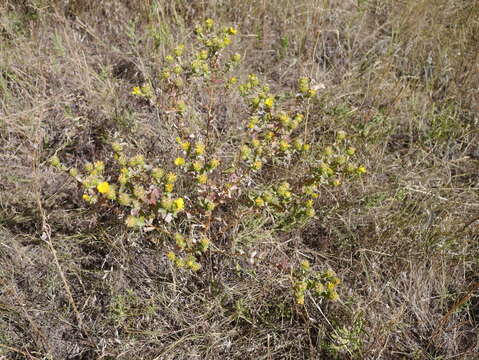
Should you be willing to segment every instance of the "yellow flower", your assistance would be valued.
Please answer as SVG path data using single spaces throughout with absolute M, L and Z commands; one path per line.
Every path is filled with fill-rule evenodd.
M 288 150 L 290 146 L 290 144 L 285 140 L 281 140 L 279 144 L 279 147 L 280 151 L 284 152 Z
M 190 269 L 195 272 L 201 269 L 201 264 L 197 263 L 198 262 L 194 262 L 190 265 Z
M 328 295 L 329 300 L 333 301 L 337 301 L 339 300 L 339 296 L 337 292 L 335 291 L 331 291 Z
M 91 200 L 91 196 L 87 194 L 83 194 L 82 198 L 87 202 L 90 202 Z
M 182 141 L 180 137 L 178 137 L 177 136 L 176 141 L 184 151 L 188 151 L 190 148 L 190 142 L 186 141 Z
M 302 261 L 301 261 L 300 265 L 303 270 L 310 270 L 310 264 L 308 260 L 304 260 Z
M 225 47 L 231 44 L 231 40 L 228 36 L 224 36 L 223 39 L 223 46 Z
M 256 74 L 249 74 L 248 79 L 249 77 L 249 82 L 253 87 L 259 85 L 259 80 Z
M 264 200 L 260 197 L 259 197 L 255 199 L 255 204 L 260 207 L 263 207 L 265 204 Z
M 133 91 L 131 93 L 132 95 L 143 96 L 142 91 L 141 93 L 141 88 L 139 86 L 135 86 L 133 89 Z
M 274 103 L 274 98 L 272 97 L 268 97 L 268 98 L 264 100 L 264 105 L 267 107 L 265 108 L 271 109 L 273 107 Z
M 184 204 L 184 200 L 182 198 L 178 198 L 172 202 L 174 206 L 176 211 L 180 211 L 184 210 L 185 205 Z
M 172 192 L 174 188 L 174 184 L 172 183 L 169 183 L 165 184 L 165 192 L 170 193 Z
M 250 129 L 254 129 L 255 127 L 259 122 L 259 118 L 256 116 L 252 116 L 254 117 L 251 117 L 247 127 Z
M 170 251 L 171 252 L 168 252 L 166 256 L 167 256 L 167 257 L 170 261 L 174 261 L 176 259 L 176 255 L 174 253 Z
M 97 185 L 97 189 L 99 193 L 105 194 L 109 192 L 110 190 L 110 186 L 108 182 L 101 182 L 101 183 Z
M 263 165 L 261 161 L 255 161 L 251 166 L 252 169 L 256 171 L 261 169 L 262 165 Z
M 270 131 L 268 132 L 264 135 L 266 140 L 272 140 L 275 136 L 274 132 Z
M 291 121 L 290 117 L 284 112 L 281 112 L 278 117 L 278 119 L 282 126 L 285 127 L 289 126 L 289 125 Z
M 183 268 L 185 265 L 185 261 L 182 259 L 177 257 L 175 260 L 175 265 L 179 268 Z
M 185 264 L 187 267 L 192 268 L 195 262 L 193 256 L 192 258 L 191 256 L 187 258 Z
M 205 151 L 205 145 L 202 143 L 197 143 L 195 147 L 195 154 L 198 155 L 203 155 Z
M 363 174 L 367 172 L 366 167 L 362 165 L 358 167 L 357 170 L 358 174 Z
M 235 28 L 231 27 L 230 26 L 227 30 L 227 31 L 230 35 L 234 35 L 238 32 L 237 31 Z
M 175 182 L 177 179 L 177 175 L 173 173 L 172 174 L 171 172 L 166 175 L 166 181 L 167 183 L 171 183 L 171 184 Z
M 206 183 L 208 179 L 207 175 L 206 174 L 202 174 L 197 177 L 197 179 L 199 184 L 206 184 Z
M 214 20 L 210 18 L 209 18 L 205 20 L 205 25 L 207 29 L 211 29 L 212 28 L 214 24 Z
M 192 169 L 196 172 L 202 171 L 200 170 L 203 168 L 203 164 L 199 161 L 194 161 L 192 165 Z
M 335 186 L 339 186 L 341 185 L 341 181 L 339 179 L 335 179 L 332 181 L 332 185 Z
M 212 168 L 210 169 L 214 169 L 219 166 L 220 162 L 218 159 L 214 158 L 215 159 L 210 160 L 209 165 Z
M 174 164 L 177 166 L 180 166 L 185 165 L 185 159 L 181 157 L 179 157 L 174 160 Z
M 185 48 L 184 44 L 181 44 L 175 48 L 174 51 L 175 56 L 179 57 L 182 56 Z

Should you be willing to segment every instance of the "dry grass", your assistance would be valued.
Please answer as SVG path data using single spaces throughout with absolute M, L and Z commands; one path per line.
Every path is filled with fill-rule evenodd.
M 479 351 L 479 147 L 479 3 L 475 1 L 354 1 L 314 0 L 165 2 L 159 1 L 78 1 L 7 0 L 0 7 L 0 359 L 331 359 L 477 359 Z M 298 76 L 307 75 L 326 86 L 311 111 L 310 136 L 321 145 L 336 128 L 351 132 L 370 176 L 323 195 L 318 220 L 279 239 L 263 229 L 254 218 L 243 218 L 231 233 L 232 242 L 251 241 L 273 261 L 292 264 L 305 255 L 315 264 L 332 266 L 343 280 L 340 303 L 328 304 L 309 299 L 305 308 L 294 305 L 287 274 L 280 276 L 266 263 L 248 271 L 236 271 L 232 259 L 211 256 L 203 273 L 196 275 L 177 271 L 165 260 L 161 249 L 140 234 L 126 231 L 111 214 L 86 210 L 72 181 L 48 167 L 46 160 L 58 150 L 69 166 L 104 157 L 109 151 L 104 139 L 119 136 L 151 158 L 164 159 L 172 145 L 173 126 L 129 95 L 132 87 L 153 75 L 161 57 L 198 22 L 207 17 L 238 26 L 242 37 L 234 47 L 245 56 L 240 73 L 260 72 L 276 90 L 288 88 Z M 234 99 L 225 99 L 225 117 L 231 132 L 239 120 Z

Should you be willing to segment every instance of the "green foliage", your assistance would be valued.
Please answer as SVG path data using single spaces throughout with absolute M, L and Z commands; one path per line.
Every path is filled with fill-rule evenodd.
M 310 102 L 316 97 L 316 91 L 309 78 L 300 77 L 296 89 L 285 94 L 275 93 L 257 74 L 251 74 L 242 82 L 234 72 L 241 60 L 241 54 L 228 52 L 228 48 L 237 32 L 233 27 L 218 28 L 210 18 L 195 28 L 196 46 L 190 48 L 178 43 L 170 54 L 166 56 L 156 78 L 133 88 L 131 95 L 144 100 L 169 115 L 177 127 L 176 150 L 168 161 L 162 164 L 156 164 L 145 159 L 143 155 L 128 156 L 124 145 L 118 141 L 112 141 L 113 156 L 108 159 L 85 164 L 83 171 L 73 168 L 67 169 L 56 156 L 50 159 L 51 165 L 67 172 L 81 184 L 83 200 L 93 207 L 118 209 L 117 213 L 127 227 L 155 233 L 163 243 L 167 257 L 177 268 L 200 271 L 205 252 L 214 252 L 226 256 L 235 255 L 219 241 L 219 236 L 232 226 L 240 213 L 262 219 L 261 226 L 272 231 L 286 231 L 306 223 L 316 217 L 316 203 L 323 186 L 338 187 L 346 180 L 366 173 L 365 167 L 354 163 L 356 149 L 350 145 L 345 131 L 338 131 L 331 146 L 320 148 L 308 142 L 308 111 Z M 304 293 L 309 290 L 315 295 L 333 300 L 339 298 L 335 288 L 340 280 L 329 271 L 323 273 L 310 271 L 303 261 L 300 272 L 294 274 L 294 294 L 298 304 L 304 303 Z M 239 132 L 226 141 L 214 127 L 220 97 L 237 96 L 243 101 L 244 117 Z M 235 209 L 235 214 L 228 215 L 220 209 Z M 228 152 L 221 144 L 228 144 Z
M 325 348 L 332 357 L 337 359 L 341 359 L 347 354 L 356 358 L 360 358 L 361 351 L 363 348 L 364 326 L 365 320 L 361 317 L 357 317 L 351 327 L 343 327 L 345 326 L 337 327 L 331 334 L 331 342 L 325 344 Z

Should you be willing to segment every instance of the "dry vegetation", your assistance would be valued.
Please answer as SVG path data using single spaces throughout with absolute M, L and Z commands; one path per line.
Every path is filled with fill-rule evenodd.
M 0 6 L 0 359 L 478 359 L 479 347 L 479 1 L 418 0 L 366 0 L 186 1 L 6 0 Z M 165 259 L 163 248 L 142 232 L 128 230 L 111 210 L 86 206 L 73 180 L 49 166 L 48 159 L 56 153 L 71 167 L 110 156 L 110 138 L 122 138 L 133 150 L 149 159 L 169 159 L 174 142 L 175 124 L 170 123 L 153 107 L 131 96 L 132 88 L 154 75 L 162 58 L 189 35 L 195 24 L 209 18 L 238 28 L 240 34 L 232 47 L 245 58 L 238 71 L 240 78 L 254 71 L 276 91 L 288 89 L 303 75 L 325 86 L 311 106 L 309 135 L 320 148 L 339 129 L 345 130 L 358 150 L 359 162 L 366 164 L 368 175 L 321 194 L 315 220 L 295 230 L 276 234 L 253 216 L 240 218 L 223 241 L 257 248 L 267 261 L 250 267 L 246 262 L 212 254 L 202 260 L 203 269 L 197 273 L 178 270 Z M 333 268 L 341 279 L 340 301 L 334 303 L 308 297 L 303 306 L 294 303 L 288 271 L 306 257 L 316 269 Z M 233 130 L 242 117 L 235 99 L 224 96 L 223 127 Z

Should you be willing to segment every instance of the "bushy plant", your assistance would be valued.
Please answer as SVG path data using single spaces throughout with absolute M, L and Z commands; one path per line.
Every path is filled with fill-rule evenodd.
M 124 144 L 112 140 L 113 158 L 85 164 L 83 170 L 65 167 L 56 156 L 51 158 L 52 165 L 66 171 L 82 185 L 84 201 L 93 206 L 105 206 L 118 208 L 126 227 L 155 233 L 162 242 L 167 258 L 178 267 L 199 272 L 205 252 L 216 252 L 225 256 L 234 255 L 218 240 L 233 224 L 239 216 L 248 214 L 270 219 L 263 223 L 275 231 L 285 231 L 308 222 L 316 216 L 316 203 L 323 186 L 340 186 L 344 180 L 365 173 L 366 169 L 353 163 L 355 148 L 350 146 L 347 134 L 339 130 L 332 145 L 322 148 L 308 142 L 308 127 L 310 103 L 317 95 L 311 79 L 302 76 L 298 81 L 297 88 L 288 93 L 275 94 L 257 74 L 251 74 L 243 79 L 234 73 L 243 58 L 239 53 L 230 53 L 228 48 L 237 31 L 234 27 L 219 28 L 209 19 L 195 29 L 196 47 L 189 49 L 180 43 L 165 59 L 155 78 L 133 88 L 131 94 L 159 110 L 177 128 L 176 147 L 167 163 L 155 164 L 141 155 L 129 156 Z M 303 304 L 306 291 L 333 300 L 339 298 L 335 289 L 340 280 L 330 271 L 322 272 L 312 271 L 308 262 L 303 262 L 292 274 L 293 293 L 297 304 Z M 221 97 L 236 93 L 243 101 L 243 123 L 227 140 L 218 127 L 220 113 Z M 253 263 L 251 254 L 242 254 Z

